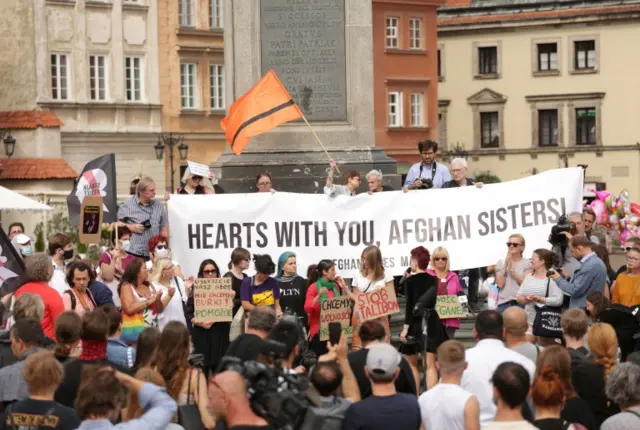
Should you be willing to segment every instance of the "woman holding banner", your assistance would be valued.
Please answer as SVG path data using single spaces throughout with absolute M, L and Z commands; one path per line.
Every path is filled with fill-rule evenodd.
M 353 295 L 346 286 L 342 278 L 337 276 L 334 261 L 323 258 L 317 265 L 309 267 L 308 271 L 310 272 L 309 281 L 310 284 L 307 290 L 304 306 L 304 310 L 308 316 L 310 347 L 318 358 L 328 352 L 326 342 L 321 341 L 319 332 L 320 324 L 321 302 L 331 298 L 342 296 L 341 292 L 353 298 Z
M 369 293 L 388 287 L 394 288 L 393 277 L 386 274 L 380 250 L 377 246 L 371 245 L 363 250 L 361 257 L 361 263 L 360 270 L 352 280 L 352 287 L 354 295 Z M 361 322 L 357 312 L 354 311 L 352 321 L 353 332 L 352 343 L 352 352 L 362 348 L 362 344 L 358 333 Z M 385 340 L 389 344 L 390 340 L 389 321 L 387 316 L 378 319 L 383 325 L 387 334 Z
M 442 247 L 438 247 L 433 250 L 431 258 L 431 269 L 427 270 L 428 274 L 436 278 L 438 287 L 438 296 L 449 295 L 457 295 L 464 292 L 458 277 L 455 272 L 450 271 L 450 263 L 448 251 Z M 449 339 L 453 339 L 457 330 L 460 326 L 460 322 L 459 318 L 443 318 L 442 321 Z

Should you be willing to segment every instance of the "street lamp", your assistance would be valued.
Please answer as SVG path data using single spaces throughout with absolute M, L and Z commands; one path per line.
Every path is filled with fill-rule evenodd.
M 454 158 L 460 158 L 467 159 L 469 155 L 469 152 L 465 150 L 463 146 L 458 143 L 456 143 L 456 145 L 452 147 L 450 151 L 450 155 Z
M 181 161 L 187 160 L 189 147 L 184 142 L 184 136 L 175 136 L 171 133 L 163 133 L 158 136 L 157 144 L 154 147 L 157 160 L 162 161 L 164 153 L 165 147 L 168 147 L 169 151 L 169 155 L 171 178 L 171 192 L 175 191 L 175 183 L 174 185 L 175 177 L 174 152 L 174 148 L 177 146 Z
M 13 156 L 15 149 L 16 139 L 11 136 L 10 131 L 3 139 L 5 155 L 9 158 Z M 0 132 L 0 138 L 1 140 L 3 135 L 4 137 L 5 132 Z

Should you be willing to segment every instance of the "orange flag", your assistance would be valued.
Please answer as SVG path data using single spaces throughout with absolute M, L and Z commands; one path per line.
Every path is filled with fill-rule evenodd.
M 274 71 L 272 69 L 246 93 L 236 100 L 229 109 L 229 113 L 221 122 L 221 127 L 225 132 L 226 138 L 234 154 L 240 155 L 248 143 L 251 137 L 262 134 L 282 124 L 303 117 L 302 113 L 278 78 Z

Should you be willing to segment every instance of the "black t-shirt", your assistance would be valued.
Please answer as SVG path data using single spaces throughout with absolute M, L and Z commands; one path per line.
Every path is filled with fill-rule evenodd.
M 453 179 L 449 181 L 448 181 L 443 184 L 442 188 L 453 188 L 460 187 L 460 185 Z M 466 184 L 467 186 L 471 186 L 475 184 L 474 183 L 472 179 L 466 178 Z
M 419 430 L 421 423 L 421 419 L 420 410 L 416 396 L 404 393 L 397 393 L 391 396 L 371 396 L 361 401 L 350 406 L 345 415 L 342 430 L 369 430 L 388 429 Z
M 538 429 L 543 430 L 565 430 L 564 421 L 559 418 L 547 418 L 543 419 L 535 420 L 534 424 Z
M 364 399 L 372 395 L 371 384 L 365 373 L 366 360 L 369 350 L 365 348 L 349 353 L 348 358 L 350 366 L 358 383 L 362 399 Z M 400 365 L 400 373 L 395 381 L 396 391 L 399 393 L 404 393 L 416 396 L 416 382 L 409 364 L 403 356 Z
M 234 317 L 241 306 L 241 300 L 240 296 L 241 292 L 240 293 L 242 282 L 247 275 L 243 273 L 243 279 L 237 278 L 230 270 L 229 272 L 225 273 L 224 277 L 228 277 L 232 279 L 232 288 L 235 294 L 233 301 L 233 308 L 232 313 Z
M 55 394 L 55 401 L 65 406 L 74 407 L 76 397 L 82 377 L 83 369 L 84 365 L 97 365 L 105 367 L 111 367 L 116 370 L 130 375 L 130 370 L 107 360 L 74 360 L 64 365 L 64 378 L 62 383 L 58 388 Z
M 306 297 L 307 285 L 307 281 L 303 278 L 297 275 L 293 280 L 286 282 L 279 281 L 280 297 L 280 306 L 283 312 L 289 311 L 296 314 L 299 317 L 303 317 L 306 325 L 306 313 L 304 310 L 304 302 Z
M 581 347 L 577 349 L 570 348 L 566 348 L 569 353 L 571 358 L 571 363 L 572 369 L 583 362 L 587 356 L 589 352 L 588 351 L 585 347 Z
M 254 334 L 249 334 L 245 333 L 240 335 L 232 342 L 230 344 L 224 356 L 229 356 L 239 358 L 244 362 L 245 361 L 257 360 L 262 346 L 264 342 L 260 337 Z
M 561 417 L 565 422 L 581 424 L 589 430 L 597 430 L 599 428 L 594 415 L 586 401 L 578 397 L 571 397 L 573 398 L 566 399 L 564 407 L 561 412 Z
M 3 418 L 2 426 L 2 430 L 26 430 L 43 428 L 55 430 L 73 430 L 80 426 L 80 422 L 74 409 L 59 404 L 53 401 L 35 400 L 29 398 L 12 404 Z

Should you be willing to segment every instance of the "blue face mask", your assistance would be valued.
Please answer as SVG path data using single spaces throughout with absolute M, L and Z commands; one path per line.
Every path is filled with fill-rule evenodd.
M 33 253 L 32 245 L 25 245 L 27 246 L 23 246 L 21 250 L 22 255 L 32 255 Z

